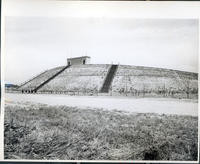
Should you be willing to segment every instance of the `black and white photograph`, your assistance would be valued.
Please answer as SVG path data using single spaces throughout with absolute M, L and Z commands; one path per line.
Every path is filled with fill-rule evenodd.
M 4 118 L 4 160 L 50 160 L 93 161 L 198 161 L 198 89 L 199 33 L 199 18 L 161 18 L 135 17 L 129 3 L 120 7 L 117 2 L 102 3 L 49 1 L 43 0 L 39 2 L 30 0 L 20 4 L 15 1 L 7 0 L 5 22 L 5 36 L 4 77 L 5 87 Z

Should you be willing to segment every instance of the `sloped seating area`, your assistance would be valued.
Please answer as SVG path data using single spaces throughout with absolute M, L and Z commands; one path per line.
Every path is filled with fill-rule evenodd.
M 113 81 L 113 86 L 112 84 L 113 91 L 118 91 L 121 89 L 126 88 L 129 92 L 130 88 L 137 90 L 158 90 L 162 88 L 169 89 L 177 88 L 175 89 L 177 89 L 181 87 L 182 86 L 179 86 L 176 80 L 176 79 L 169 78 L 165 77 L 155 77 L 137 76 L 116 76 Z
M 60 75 L 58 75 L 64 77 L 65 75 L 70 76 L 100 76 L 104 75 L 103 76 L 107 74 L 108 68 L 111 66 L 107 64 L 89 64 L 85 65 L 73 65 L 71 66 L 67 69 Z
M 55 78 L 48 83 L 40 89 L 38 90 L 43 92 L 47 91 L 60 92 L 68 91 L 91 92 L 98 92 L 103 84 L 105 78 L 109 69 L 110 65 L 95 65 L 89 64 L 87 65 L 73 65 L 71 66 L 60 74 Z
M 37 77 L 32 80 L 18 89 L 22 90 L 32 90 L 34 89 L 45 81 L 51 77 L 59 71 L 65 67 L 57 67 L 52 69 L 51 69 L 42 74 L 41 74 Z
M 124 94 L 128 93 L 131 95 L 135 95 L 138 93 L 146 93 L 151 96 L 152 94 L 171 95 L 177 94 L 182 95 L 186 95 L 187 99 L 189 94 L 194 94 L 192 95 L 198 96 L 198 73 L 193 73 L 187 72 L 174 70 L 158 68 L 154 68 L 138 66 L 120 65 L 116 65 L 117 68 L 114 74 L 114 78 L 110 78 L 110 82 L 109 85 L 105 85 L 107 88 L 106 92 L 102 92 L 103 87 L 106 82 L 106 78 L 111 67 L 111 65 L 107 64 L 88 64 L 84 65 L 80 65 L 72 65 L 64 69 L 62 69 L 66 67 L 58 67 L 47 71 L 39 75 L 35 78 L 26 84 L 21 87 L 20 86 L 20 90 L 33 90 L 37 87 L 39 92 L 48 92 L 52 93 L 61 92 L 67 92 L 96 93 L 100 92 L 103 93 Z M 48 81 L 48 79 L 55 75 L 57 72 L 61 71 L 58 75 Z M 42 87 L 38 87 L 40 85 Z M 46 83 L 43 82 L 47 81 Z
M 116 74 L 116 76 L 149 76 L 166 77 L 172 77 L 177 76 L 177 74 L 181 77 L 189 79 L 196 79 L 198 78 L 196 73 L 180 71 L 168 69 L 159 68 L 149 67 L 136 66 L 124 65 L 119 65 L 118 70 Z
M 123 93 L 140 92 L 153 92 L 157 93 L 162 92 L 168 93 L 169 92 L 193 92 L 193 91 L 197 92 L 198 88 L 198 80 L 197 74 L 180 71 L 171 70 L 156 68 L 141 67 L 131 66 L 126 66 L 120 65 L 116 74 L 116 75 L 113 80 L 112 87 L 112 91 L 115 92 Z

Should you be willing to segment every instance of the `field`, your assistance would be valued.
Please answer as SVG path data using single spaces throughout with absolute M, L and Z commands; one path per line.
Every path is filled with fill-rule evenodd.
M 167 114 L 145 113 L 138 113 L 115 110 L 105 110 L 101 108 L 77 107 L 52 105 L 52 106 L 39 103 L 26 103 L 6 102 L 5 111 L 5 136 L 4 140 L 5 159 L 40 159 L 81 160 L 197 160 L 198 146 L 198 116 Z

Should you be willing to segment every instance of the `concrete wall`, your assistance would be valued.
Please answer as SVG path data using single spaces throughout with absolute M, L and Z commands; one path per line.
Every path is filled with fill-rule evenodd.
M 86 64 L 90 64 L 90 58 L 86 57 L 81 57 L 77 58 L 71 58 L 67 59 L 68 66 L 69 65 L 75 65 Z M 84 62 L 85 60 L 85 64 Z

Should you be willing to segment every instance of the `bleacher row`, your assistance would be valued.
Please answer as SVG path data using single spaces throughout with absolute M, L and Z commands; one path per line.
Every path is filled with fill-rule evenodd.
M 186 80 L 178 81 L 177 82 L 176 78 L 162 77 L 157 77 L 153 76 L 149 77 L 145 76 L 115 76 L 115 77 L 112 84 L 112 90 L 117 92 L 121 90 L 125 90 L 125 89 L 129 92 L 132 90 L 139 90 L 141 91 L 145 89 L 147 91 L 153 91 L 165 89 L 166 90 L 182 90 L 182 91 L 188 87 L 192 89 L 192 88 L 196 88 L 197 90 L 197 80 L 190 80 L 187 82 L 184 81 Z
M 176 91 L 177 92 L 187 92 L 189 91 L 194 92 L 198 92 L 198 75 L 195 73 L 191 73 L 180 71 L 170 70 L 157 68 L 153 68 L 132 66 L 119 65 L 117 71 L 111 84 L 110 91 L 120 93 L 129 92 L 127 93 L 133 92 L 133 93 L 138 91 L 143 92 L 159 92 L 164 90 L 166 92 Z M 72 65 L 42 87 L 37 91 L 42 92 L 77 92 L 99 92 L 104 82 L 109 69 L 111 65 L 105 64 L 89 64 L 87 65 Z M 41 75 L 36 78 L 20 88 L 22 90 L 29 90 L 33 89 L 45 81 L 63 68 L 64 67 L 58 67 L 48 71 Z
M 62 69 L 64 67 L 58 67 L 51 69 L 39 75 L 37 75 L 39 76 L 30 81 L 26 84 L 20 87 L 21 90 L 32 90 L 34 89 L 45 81 L 51 77 L 56 73 Z

